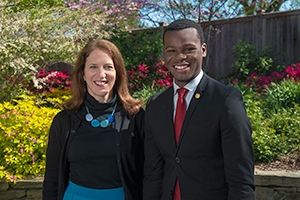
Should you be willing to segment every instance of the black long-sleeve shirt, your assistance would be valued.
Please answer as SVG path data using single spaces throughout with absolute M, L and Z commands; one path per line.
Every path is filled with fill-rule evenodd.
M 118 169 L 125 195 L 126 200 L 142 200 L 142 187 L 144 154 L 143 144 L 144 134 L 144 110 L 142 110 L 137 114 L 133 116 L 126 116 L 123 109 L 115 113 L 115 128 L 117 132 L 115 139 L 116 155 Z M 82 122 L 79 118 L 74 115 L 71 115 L 65 110 L 57 114 L 54 119 L 51 126 L 49 136 L 48 146 L 46 155 L 47 157 L 45 178 L 43 186 L 43 199 L 46 200 L 62 199 L 69 180 L 69 165 L 67 152 L 69 152 L 70 143 L 72 140 Z

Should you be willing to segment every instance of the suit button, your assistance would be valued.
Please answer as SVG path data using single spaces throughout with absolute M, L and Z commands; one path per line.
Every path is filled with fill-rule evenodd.
M 176 163 L 180 163 L 180 161 L 181 161 L 179 157 L 176 157 L 175 160 Z

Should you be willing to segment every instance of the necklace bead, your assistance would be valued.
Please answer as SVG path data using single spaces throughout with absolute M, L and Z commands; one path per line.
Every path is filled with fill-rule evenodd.
M 114 114 L 117 104 L 118 103 L 116 103 L 112 112 L 106 119 L 100 121 L 98 118 L 94 119 L 87 106 L 86 107 L 87 114 L 85 116 L 86 121 L 90 122 L 92 126 L 92 127 L 96 128 L 100 126 L 103 128 L 104 128 L 108 127 L 111 123 L 115 122 Z

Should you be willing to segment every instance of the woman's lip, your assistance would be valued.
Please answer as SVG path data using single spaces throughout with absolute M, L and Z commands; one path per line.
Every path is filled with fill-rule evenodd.
M 101 86 L 105 85 L 107 82 L 108 81 L 95 81 L 95 84 Z

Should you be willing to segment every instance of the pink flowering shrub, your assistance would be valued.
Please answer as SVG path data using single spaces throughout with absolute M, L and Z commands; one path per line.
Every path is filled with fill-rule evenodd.
M 155 89 L 162 88 L 166 88 L 172 85 L 172 77 L 165 66 L 162 60 L 161 62 L 161 59 L 158 63 L 152 66 L 147 66 L 143 64 L 138 66 L 138 68 L 132 68 L 128 70 L 127 69 L 128 74 L 129 84 L 129 88 L 131 92 L 135 92 L 142 89 L 144 85 L 145 86 L 149 86 L 152 88 L 157 88 Z
M 232 82 L 234 86 L 241 90 L 248 116 L 252 126 L 253 148 L 255 160 L 263 162 L 270 162 L 275 160 L 280 155 L 285 155 L 295 151 L 300 151 L 299 145 L 300 137 L 300 114 L 300 62 L 297 62 L 286 67 L 284 71 L 280 72 L 274 71 L 268 76 L 259 76 L 258 73 L 254 73 L 247 78 L 246 82 L 239 82 L 238 79 L 233 79 Z
M 270 74 L 272 75 L 266 76 L 260 76 L 255 72 L 246 79 L 246 85 L 250 87 L 256 88 L 259 90 L 266 88 L 272 83 L 279 83 L 284 80 L 287 79 L 289 79 L 295 82 L 296 82 L 300 81 L 300 62 L 297 62 L 297 63 L 287 66 L 283 72 L 279 72 L 275 71 Z M 231 81 L 236 84 L 237 82 L 236 78 Z
M 42 69 L 36 73 L 36 75 L 32 77 L 27 88 L 30 91 L 36 94 L 44 93 L 47 92 L 51 92 L 55 89 L 64 89 L 69 90 L 71 85 L 70 76 L 65 73 L 67 72 L 52 71 L 50 72 L 46 71 L 44 68 Z
M 132 68 L 127 70 L 129 82 L 129 88 L 131 92 L 134 92 L 142 89 L 144 85 L 149 86 L 153 88 L 164 88 L 168 87 L 172 85 L 172 77 L 169 73 L 162 60 L 152 66 L 148 66 L 144 64 L 139 65 L 137 68 Z M 56 89 L 65 90 L 70 90 L 71 83 L 70 76 L 64 72 L 54 71 L 49 72 L 44 69 L 42 69 L 36 73 L 36 74 L 29 82 L 27 89 L 32 92 L 36 94 L 40 94 L 52 92 Z
M 59 109 L 44 107 L 39 105 L 34 98 L 27 95 L 21 95 L 18 99 L 13 101 L 12 103 L 6 102 L 0 104 L 0 113 L 1 111 L 0 120 L 0 178 L 5 180 L 14 181 L 28 175 L 41 176 L 45 173 L 45 155 L 49 129 L 54 116 L 61 110 Z

